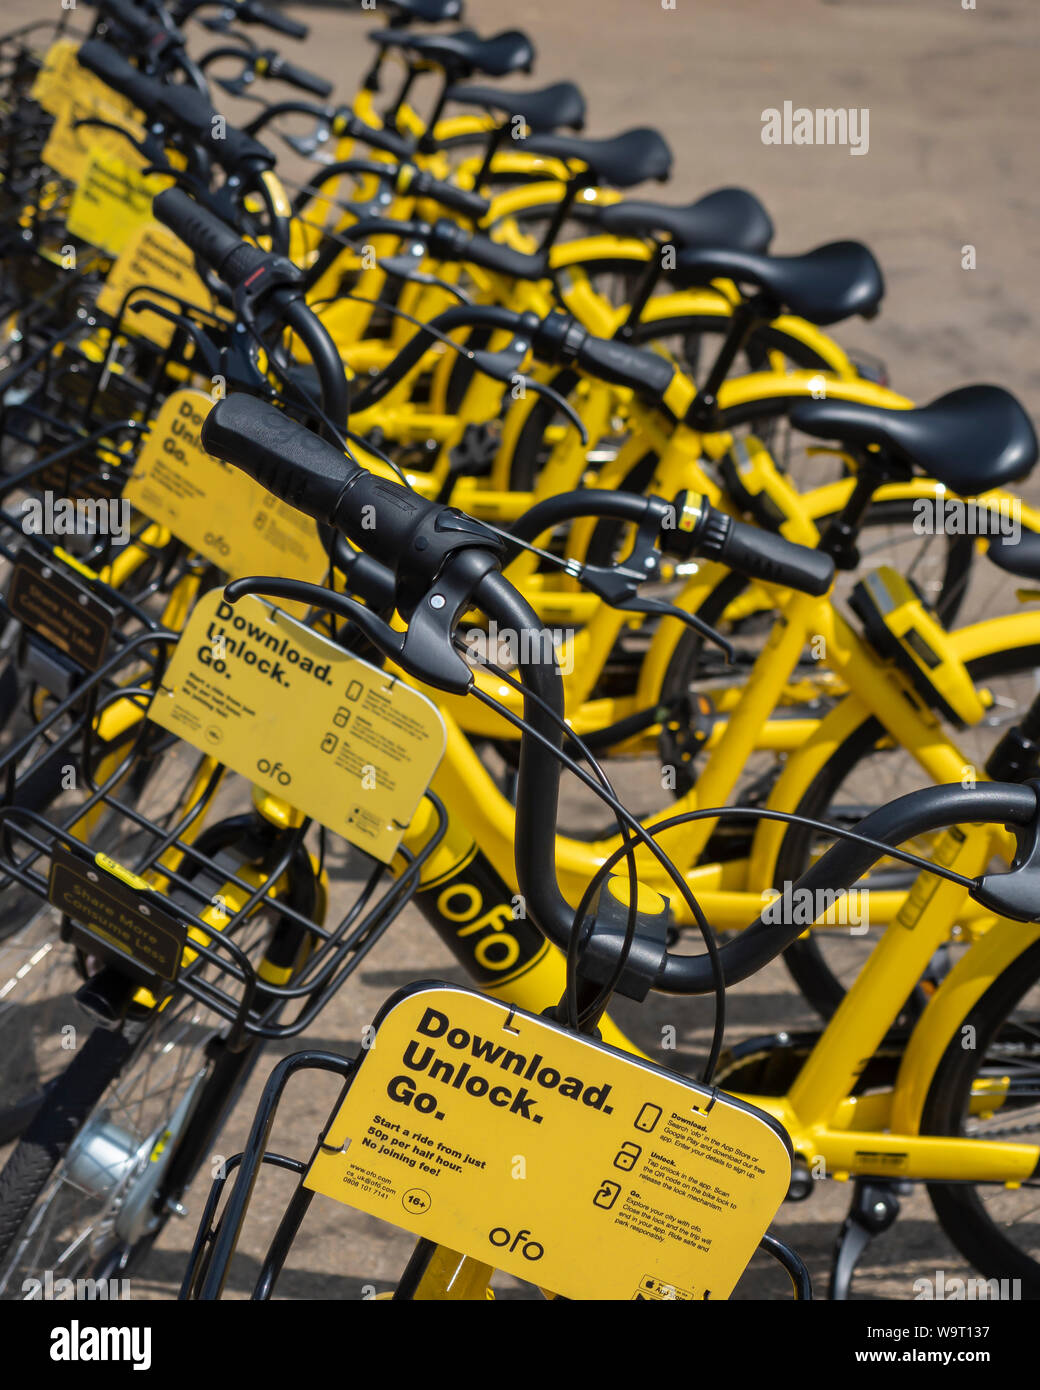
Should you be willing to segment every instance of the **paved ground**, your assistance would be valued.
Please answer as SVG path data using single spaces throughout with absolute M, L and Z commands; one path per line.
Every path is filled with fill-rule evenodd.
M 1035 85 L 1040 26 L 1035 0 L 979 0 L 978 10 L 965 11 L 958 0 L 835 0 L 678 0 L 668 11 L 652 0 L 529 0 L 520 10 L 509 0 L 471 0 L 468 18 L 484 32 L 521 24 L 538 44 L 537 81 L 576 77 L 588 96 L 591 134 L 608 135 L 631 124 L 659 125 L 675 151 L 675 179 L 666 196 L 681 201 L 725 183 L 743 183 L 762 196 L 778 227 L 776 250 L 791 253 L 837 237 L 860 236 L 874 248 L 885 270 L 889 293 L 881 318 L 839 330 L 840 340 L 886 358 L 896 387 L 921 400 L 974 379 L 999 382 L 1018 392 L 1032 411 L 1040 409 L 1040 376 L 1036 348 L 1040 318 L 1040 181 L 1037 177 Z M 385 1290 L 405 1259 L 408 1243 L 367 1220 L 324 1206 L 311 1219 L 289 1262 L 282 1289 L 290 1297 L 359 1297 L 366 1285 Z M 419 975 L 454 975 L 450 960 L 415 915 L 407 912 L 307 1038 L 313 1046 L 348 1047 L 391 989 Z M 914 1278 L 937 1269 L 965 1273 L 935 1226 L 925 1197 L 913 1197 L 896 1229 L 863 1259 L 857 1297 L 910 1299 Z M 869 108 L 869 152 L 858 158 L 844 148 L 767 146 L 761 140 L 762 112 L 790 100 L 795 106 Z M 300 7 L 313 32 L 298 59 L 336 77 L 338 92 L 349 95 L 368 55 L 363 36 L 373 17 Z M 819 1184 L 810 1202 L 784 1207 L 777 1225 L 810 1264 L 821 1288 L 833 1237 L 849 1195 L 840 1184 Z M 733 993 L 731 1037 L 810 1023 L 779 967 Z M 283 1151 L 305 1154 L 336 1090 L 330 1082 L 306 1082 L 291 1094 L 272 1143 Z M 168 1297 L 175 1290 L 194 1231 L 201 1193 L 195 1192 L 190 1219 L 169 1228 L 136 1290 L 138 1296 Z M 229 1291 L 240 1297 L 281 1208 L 285 1187 L 277 1178 L 257 1191 L 255 1216 Z M 706 1005 L 661 1003 L 643 1021 L 644 1037 L 673 1021 L 685 1045 L 695 1048 L 708 1022 Z M 786 1295 L 781 1277 L 756 1261 L 740 1290 L 746 1296 Z M 226 1135 L 225 1153 L 237 1150 L 267 1067 L 265 1063 Z M 7 0 L 5 21 L 40 17 L 39 0 Z M 962 269 L 964 246 L 975 247 L 977 269 Z

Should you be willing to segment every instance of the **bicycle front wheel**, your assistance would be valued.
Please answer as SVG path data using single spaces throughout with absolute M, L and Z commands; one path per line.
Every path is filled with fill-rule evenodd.
M 933 1078 L 922 1115 L 921 1134 L 976 1138 L 982 1141 L 1040 1145 L 1040 940 L 1032 945 L 996 978 L 956 1030 Z M 1000 1298 L 1040 1299 L 1040 1176 L 1015 1187 L 967 1182 L 929 1184 L 929 1194 L 939 1221 L 950 1240 L 986 1279 L 998 1281 Z M 989 1092 L 995 1099 L 983 1107 L 979 1098 Z
M 839 746 L 818 773 L 793 811 L 831 824 L 851 826 L 877 806 L 930 783 L 926 773 L 904 748 L 895 746 L 875 720 L 867 719 Z M 865 930 L 813 929 L 784 952 L 784 960 L 800 991 L 823 1018 L 831 1017 L 877 942 L 882 927 L 869 927 Z M 995 700 L 982 723 L 957 734 L 956 742 L 967 761 L 981 770 L 992 747 L 1005 728 L 1022 716 L 1036 695 L 1040 647 L 1025 645 L 989 653 L 966 664 L 973 681 L 988 687 Z M 821 852 L 826 838 L 806 826 L 791 825 L 785 833 L 775 867 L 774 886 L 795 882 Z M 904 1022 L 918 1012 L 928 993 L 949 969 L 960 946 L 970 944 L 970 934 L 947 943 L 932 961 L 928 975 L 909 999 Z M 908 892 L 916 876 L 912 868 L 885 858 L 876 863 L 862 885 L 868 889 Z M 930 858 L 933 841 L 928 838 L 903 847 Z

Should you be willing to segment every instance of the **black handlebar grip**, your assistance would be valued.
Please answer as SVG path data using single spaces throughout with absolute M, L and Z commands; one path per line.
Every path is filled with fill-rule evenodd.
M 425 170 L 416 171 L 410 184 L 403 191 L 410 196 L 428 198 L 478 223 L 487 215 L 490 201 L 478 193 L 431 177 Z
M 153 46 L 158 47 L 172 40 L 182 47 L 185 39 L 178 29 L 169 29 L 137 6 L 130 0 L 96 0 L 100 16 L 113 22 L 142 48 Z
M 835 569 L 834 559 L 821 551 L 793 543 L 777 533 L 763 530 L 737 521 L 712 508 L 700 540 L 699 553 L 710 559 L 717 559 L 739 574 L 815 596 L 826 594 L 833 581 Z
M 269 9 L 257 0 L 247 0 L 246 4 L 241 7 L 240 15 L 246 22 L 255 23 L 289 37 L 299 40 L 307 39 L 309 32 L 309 26 Z
M 344 112 L 345 122 L 342 132 L 354 139 L 360 141 L 401 161 L 409 160 L 414 153 L 414 146 L 407 138 L 389 129 L 372 127 L 352 114 Z M 334 124 L 334 133 L 341 133 Z
M 428 555 L 435 561 L 440 551 L 435 541 L 443 537 L 450 543 L 475 542 L 494 549 L 496 542 L 492 533 L 475 534 L 478 524 L 446 505 L 426 499 L 405 486 L 373 474 L 345 457 L 340 450 L 267 403 L 238 392 L 217 403 L 206 418 L 200 438 L 209 453 L 242 469 L 274 495 L 323 524 L 331 524 L 395 574 Z
M 100 40 L 93 39 L 82 43 L 76 57 L 79 64 L 97 76 L 108 86 L 118 93 L 126 97 L 149 116 L 157 116 L 162 110 L 165 89 L 162 83 L 140 72 L 110 45 Z
M 280 56 L 270 62 L 266 75 L 325 100 L 333 93 L 333 84 L 329 81 L 317 74 L 291 63 Z
M 617 341 L 587 335 L 579 345 L 576 356 L 578 366 L 592 376 L 614 384 L 630 388 L 639 395 L 657 402 L 661 399 L 673 381 L 675 369 L 668 360 L 654 352 Z
M 273 167 L 276 161 L 273 153 L 265 146 L 241 130 L 228 124 L 199 91 L 184 85 L 170 86 L 163 85 L 161 89 L 161 110 L 171 123 L 192 135 L 227 170 L 241 170 L 250 165 L 263 168 Z
M 429 242 L 430 253 L 435 257 L 449 260 L 467 262 L 516 279 L 537 280 L 544 277 L 547 268 L 544 256 L 522 252 L 480 234 L 471 234 L 464 228 L 446 219 L 440 219 L 433 225 Z
M 208 453 L 241 469 L 275 496 L 324 524 L 331 522 L 347 481 L 362 471 L 334 446 L 268 403 L 236 391 L 217 403 L 208 414 L 201 430 L 201 440 Z
M 268 253 L 243 241 L 238 232 L 193 199 L 181 189 L 173 187 L 157 195 L 153 201 L 153 212 L 156 218 L 176 234 L 195 254 L 230 286 L 235 289 L 247 278 L 268 263 Z

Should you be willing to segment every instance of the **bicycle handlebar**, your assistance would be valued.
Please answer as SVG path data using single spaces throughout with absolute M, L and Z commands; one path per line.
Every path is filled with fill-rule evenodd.
M 542 625 L 531 606 L 500 572 L 492 535 L 453 508 L 423 499 L 399 484 L 376 478 L 269 405 L 246 396 L 231 396 L 215 405 L 203 425 L 202 442 L 209 452 L 243 469 L 282 500 L 337 528 L 398 577 L 409 573 L 415 610 L 433 604 L 456 550 L 484 551 L 484 567 L 475 567 L 468 595 L 455 593 L 454 614 L 461 615 L 469 601 L 509 632 L 541 634 Z M 520 746 L 515 843 L 517 880 L 535 922 L 550 940 L 565 950 L 573 928 L 573 912 L 560 891 L 554 868 L 560 768 L 555 752 L 562 747 L 563 689 L 556 661 L 532 658 L 529 651 L 551 652 L 551 644 L 520 643 L 525 720 L 536 737 L 524 733 Z M 974 788 L 934 787 L 914 792 L 876 810 L 859 824 L 860 833 L 884 844 L 897 845 L 923 833 L 961 823 L 994 823 L 1037 828 L 1037 790 L 1029 785 L 990 783 Z M 718 951 L 726 984 L 746 979 L 788 947 L 805 930 L 801 918 L 782 927 L 763 916 Z M 812 892 L 850 888 L 883 852 L 857 841 L 840 841 L 815 862 L 793 887 Z M 668 953 L 653 987 L 672 994 L 709 993 L 716 987 L 710 958 Z
M 207 451 L 243 470 L 275 496 L 321 523 L 334 527 L 398 577 L 415 567 L 435 579 L 439 560 L 466 536 L 497 552 L 500 547 L 493 534 L 453 508 L 424 499 L 402 484 L 376 476 L 343 455 L 335 446 L 316 439 L 313 433 L 269 404 L 238 392 L 217 403 L 206 418 L 201 437 Z
M 177 22 L 181 23 L 200 9 L 216 5 L 225 15 L 225 28 L 235 20 L 248 24 L 256 24 L 300 41 L 309 35 L 309 26 L 269 9 L 257 0 L 183 0 L 176 11 Z
M 333 83 L 313 72 L 288 60 L 273 50 L 267 50 L 257 57 L 267 65 L 261 75 L 288 84 L 322 99 L 329 97 L 334 89 Z
M 662 543 L 669 553 L 681 559 L 699 557 L 717 561 L 745 577 L 796 590 L 817 597 L 827 593 L 833 583 L 835 568 L 834 558 L 822 551 L 791 542 L 780 534 L 743 523 L 711 506 L 698 494 L 683 492 L 674 503 L 678 519 L 677 529 L 662 533 Z
M 962 824 L 998 824 L 1022 828 L 1034 826 L 1040 811 L 1035 785 L 992 782 L 967 789 L 960 784 L 934 786 L 911 792 L 877 808 L 856 824 L 856 832 L 894 847 L 927 833 Z M 801 913 L 791 913 L 791 922 L 777 923 L 775 910 L 765 910 L 752 924 L 720 948 L 719 955 L 726 985 L 736 984 L 754 974 L 792 945 L 806 929 Z M 830 848 L 791 886 L 792 900 L 802 901 L 806 891 L 814 895 L 848 890 L 882 856 L 882 852 L 855 840 L 840 840 Z M 706 994 L 716 988 L 711 964 L 706 956 L 684 957 L 669 955 L 655 988 L 671 993 Z M 995 874 L 987 878 L 990 885 L 1004 876 Z M 1040 896 L 1033 913 L 1040 916 Z
M 173 187 L 159 194 L 153 199 L 153 212 L 156 218 L 171 230 L 211 269 L 233 289 L 241 287 L 251 275 L 259 273 L 271 259 L 270 254 L 244 241 L 239 233 L 179 188 Z
M 658 528 L 658 542 L 663 553 L 682 560 L 702 558 L 718 561 L 747 578 L 775 584 L 817 597 L 829 591 L 836 567 L 833 558 L 817 550 L 789 541 L 781 536 L 738 521 L 710 505 L 701 495 L 683 491 L 670 506 L 664 499 L 609 489 L 588 488 L 551 496 L 532 506 L 511 526 L 511 533 L 521 540 L 533 541 L 540 534 L 579 516 L 609 517 L 639 525 L 657 505 L 664 513 Z
M 676 373 L 671 363 L 653 351 L 619 342 L 595 337 L 569 315 L 553 310 L 542 320 L 530 312 L 522 314 L 497 305 L 463 305 L 445 311 L 414 334 L 391 362 L 356 395 L 354 409 L 359 413 L 378 403 L 405 377 L 441 335 L 461 327 L 501 329 L 527 337 L 537 358 L 548 365 L 575 366 L 592 376 L 628 388 L 651 403 L 659 406 Z M 423 224 L 390 224 L 402 235 Z
M 243 241 L 236 231 L 176 186 L 156 196 L 152 203 L 155 217 L 174 232 L 198 258 L 234 290 L 247 290 L 255 297 L 271 287 L 284 321 L 298 336 L 308 350 L 321 383 L 322 407 L 337 429 L 344 430 L 350 412 L 347 381 L 337 347 L 322 323 L 304 302 L 300 273 L 288 260 Z
M 271 9 L 256 0 L 234 0 L 236 17 L 248 24 L 255 24 L 296 40 L 305 40 L 309 34 L 309 26 Z
M 140 8 L 130 0 L 89 0 L 97 7 L 99 19 L 110 20 L 131 39 L 144 52 L 154 52 L 171 44 L 184 48 L 185 38 L 178 28 L 171 23 L 167 25 Z
M 184 85 L 169 85 L 139 71 L 109 45 L 97 40 L 88 40 L 79 48 L 78 61 L 116 91 L 128 98 L 148 116 L 174 126 L 201 146 L 229 172 L 254 172 L 274 167 L 276 157 L 268 148 L 242 131 L 228 124 L 199 91 Z
M 241 61 L 243 65 L 237 78 L 217 78 L 218 82 L 233 95 L 239 95 L 256 76 L 280 81 L 323 99 L 328 98 L 333 90 L 333 84 L 318 74 L 290 62 L 273 48 L 259 49 L 249 40 L 236 37 L 237 42 L 221 44 L 205 53 L 199 60 L 199 67 L 204 73 L 218 61 L 229 58 Z M 256 119 L 245 128 L 245 134 L 255 135 L 258 125 Z M 324 114 L 323 108 L 313 107 L 303 109 Z M 286 108 L 293 109 L 293 103 L 285 103 Z
M 410 197 L 429 199 L 476 222 L 481 220 L 489 213 L 490 201 L 477 192 L 434 178 L 427 170 L 404 167 L 413 170 L 403 188 L 400 174 L 398 181 L 398 190 Z M 480 239 L 489 241 L 489 245 L 498 245 L 485 238 Z

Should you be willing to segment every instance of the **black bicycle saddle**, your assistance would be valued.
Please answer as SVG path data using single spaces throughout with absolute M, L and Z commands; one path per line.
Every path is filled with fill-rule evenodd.
M 775 230 L 768 213 L 754 195 L 740 188 L 723 188 L 706 195 L 687 205 L 673 207 L 646 201 L 624 201 L 596 209 L 592 218 L 610 235 L 646 238 L 661 233 L 681 248 L 689 246 L 723 246 L 758 253 L 767 250 Z
M 871 317 L 876 313 L 885 289 L 881 271 L 870 250 L 857 241 L 841 241 L 824 245 L 798 256 L 768 256 L 738 249 L 693 247 L 679 253 L 673 278 L 681 283 L 703 285 L 717 278 L 730 279 L 741 285 L 754 285 L 795 314 L 821 326 L 835 323 L 856 314 Z
M 530 92 L 502 89 L 484 85 L 455 85 L 447 92 L 447 100 L 455 103 L 480 106 L 486 110 L 505 114 L 510 119 L 519 115 L 531 131 L 542 133 L 552 131 L 562 127 L 580 131 L 584 125 L 586 111 L 585 100 L 580 91 L 573 83 L 564 81 Z
M 367 37 L 381 47 L 409 50 L 416 57 L 436 65 L 456 79 L 479 73 L 493 77 L 501 77 L 517 71 L 530 72 L 536 57 L 533 42 L 519 30 L 509 30 L 485 39 L 472 30 L 464 29 L 448 33 L 415 34 L 406 29 L 373 31 Z
M 900 461 L 916 467 L 960 495 L 969 497 L 1024 479 L 1037 461 L 1037 438 L 1031 422 L 1017 399 L 1004 389 L 989 385 L 974 385 L 952 391 L 921 408 L 900 410 L 833 399 L 801 402 L 789 413 L 792 425 L 810 435 L 861 445 L 876 444 Z
M 647 180 L 665 181 L 671 172 L 672 154 L 665 140 L 657 131 L 647 128 L 635 128 L 608 139 L 594 139 L 554 134 L 540 135 L 524 141 L 525 152 L 566 160 L 578 160 L 586 165 L 592 180 L 622 188 L 632 186 Z

